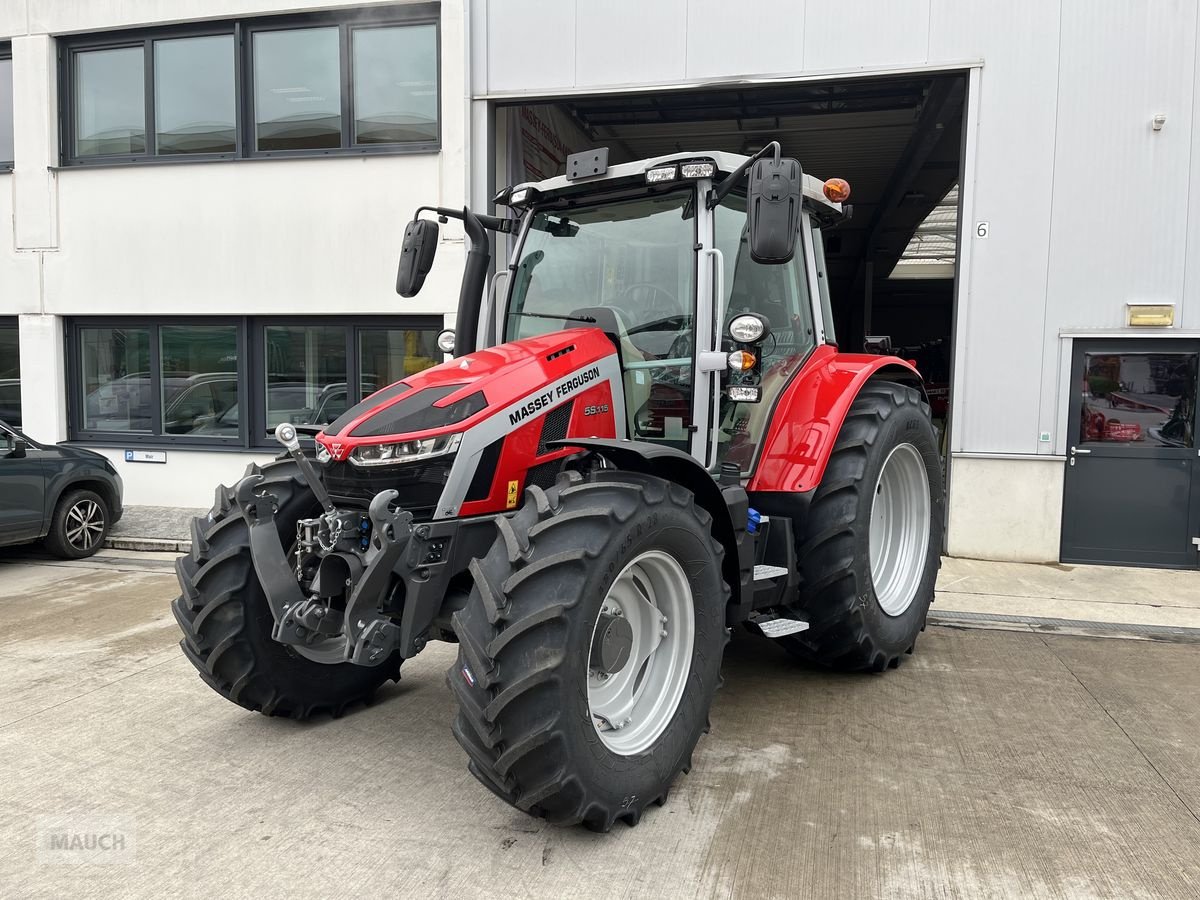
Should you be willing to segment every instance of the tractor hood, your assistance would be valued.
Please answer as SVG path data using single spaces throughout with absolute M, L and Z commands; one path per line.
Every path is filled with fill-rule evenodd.
M 617 355 L 612 341 L 597 328 L 576 328 L 524 339 L 477 351 L 422 371 L 366 397 L 319 433 L 315 439 L 334 461 L 346 460 L 357 448 L 394 443 L 398 440 L 423 441 L 463 433 L 503 412 L 508 428 L 514 428 L 601 377 L 601 367 L 589 365 Z

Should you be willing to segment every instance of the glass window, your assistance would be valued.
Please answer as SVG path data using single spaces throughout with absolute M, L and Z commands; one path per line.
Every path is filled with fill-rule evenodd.
M 151 432 L 153 428 L 153 410 L 150 353 L 150 330 L 146 328 L 88 328 L 80 329 L 80 363 L 83 403 L 83 428 L 87 431 Z
M 236 149 L 236 99 L 234 81 L 234 43 L 232 34 L 154 41 L 154 94 L 156 150 L 159 155 L 198 153 L 233 153 Z
M 352 32 L 352 72 L 354 115 L 354 144 L 364 144 L 433 141 L 437 139 L 438 104 L 437 85 L 437 47 L 435 25 L 394 27 L 360 28 Z
M 371 329 L 360 331 L 359 342 L 360 370 L 363 396 L 383 388 L 419 371 L 430 367 L 441 361 L 443 354 L 436 348 L 436 332 L 425 330 Z
M 256 148 L 261 151 L 322 149 L 340 147 L 342 126 L 339 28 L 329 27 L 257 32 L 253 36 L 254 93 L 256 124 Z
M 74 53 L 75 155 L 79 157 L 144 153 L 146 149 L 144 63 L 143 46 L 115 49 L 81 51 Z
M 1198 354 L 1183 352 L 1154 353 L 1085 353 L 1079 442 L 1119 443 L 1137 446 L 1191 448 L 1195 446 L 1193 432 L 1196 414 Z
M 233 325 L 206 326 L 187 325 L 183 326 L 161 326 L 160 331 L 161 391 L 164 433 L 236 437 L 239 433 L 239 421 L 236 409 L 239 373 L 238 368 L 237 327 Z
M 797 239 L 794 257 L 788 264 L 770 265 L 756 263 L 750 258 L 745 197 L 730 193 L 714 211 L 715 246 L 722 251 L 725 262 L 724 320 L 720 325 L 722 335 L 731 318 L 743 312 L 757 313 L 768 321 L 771 333 L 762 343 L 759 381 L 761 400 L 756 403 L 735 402 L 722 395 L 719 416 L 717 462 L 737 462 L 745 472 L 752 464 L 755 450 L 760 444 L 777 396 L 816 345 L 803 242 Z
M 0 324 L 0 419 L 13 427 L 21 427 L 21 421 L 19 332 L 16 324 Z
M 7 162 L 11 163 L 14 159 L 13 124 L 12 62 L 11 58 L 0 58 L 0 163 Z
M 296 424 L 326 424 L 338 416 L 331 411 L 338 406 L 337 395 L 342 394 L 341 404 L 344 412 L 347 383 L 347 328 L 335 326 L 272 325 L 264 328 L 264 358 L 266 369 L 265 402 L 267 432 L 272 433 L 277 425 L 286 421 Z

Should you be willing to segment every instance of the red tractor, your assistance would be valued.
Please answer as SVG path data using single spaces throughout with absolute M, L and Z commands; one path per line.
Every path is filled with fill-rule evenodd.
M 457 658 L 446 677 L 459 709 L 452 729 L 477 779 L 507 803 L 553 822 L 607 830 L 618 819 L 635 825 L 648 803 L 662 803 L 705 730 L 730 627 L 743 623 L 808 660 L 843 670 L 886 671 L 912 651 L 933 596 L 943 522 L 942 474 L 922 380 L 912 365 L 892 356 L 840 354 L 835 342 L 819 232 L 844 217 L 845 182 L 814 180 L 773 144 L 751 158 L 722 153 L 684 153 L 608 167 L 605 150 L 572 156 L 567 175 L 503 190 L 495 199 L 505 217 L 422 207 L 406 229 L 397 288 L 404 297 L 416 294 L 433 263 L 440 219 L 462 219 L 470 244 L 454 332 L 439 339 L 454 358 L 383 388 L 315 434 L 315 449 L 302 450 L 298 426 L 278 427 L 285 455 L 217 492 L 213 511 L 193 524 L 193 549 L 177 566 L 182 595 L 173 603 L 185 653 L 214 690 L 247 709 L 299 719 L 366 701 L 431 639 L 457 643 Z M 489 284 L 489 231 L 511 236 L 512 256 Z

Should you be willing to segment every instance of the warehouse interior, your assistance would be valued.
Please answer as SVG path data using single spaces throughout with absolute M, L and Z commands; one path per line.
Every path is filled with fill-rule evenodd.
M 878 347 L 886 336 L 894 353 L 916 360 L 930 387 L 935 416 L 943 430 L 949 416 L 951 356 L 955 299 L 956 248 L 959 231 L 958 187 L 962 165 L 962 125 L 966 107 L 966 74 L 959 71 L 893 76 L 560 98 L 497 108 L 498 182 L 516 183 L 562 174 L 567 153 L 608 146 L 610 164 L 682 151 L 721 150 L 748 154 L 777 138 L 785 154 L 799 159 L 805 171 L 821 178 L 839 176 L 851 183 L 853 216 L 824 235 L 839 346 L 850 353 Z

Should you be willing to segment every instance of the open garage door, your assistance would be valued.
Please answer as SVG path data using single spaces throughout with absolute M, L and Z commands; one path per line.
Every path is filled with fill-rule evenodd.
M 568 153 L 608 146 L 610 164 L 688 150 L 752 153 L 774 138 L 810 173 L 822 179 L 838 175 L 851 183 L 853 217 L 824 235 L 838 344 L 847 352 L 891 352 L 916 361 L 928 382 L 944 453 L 953 392 L 951 381 L 959 222 L 958 191 L 967 78 L 963 71 L 915 75 L 560 98 L 497 108 L 499 179 L 510 184 L 561 174 Z

